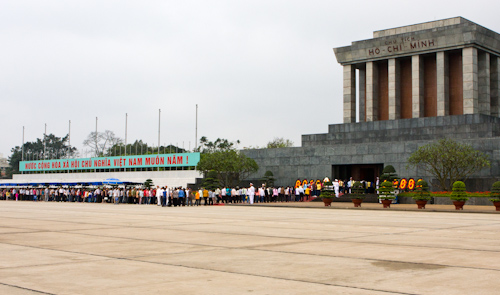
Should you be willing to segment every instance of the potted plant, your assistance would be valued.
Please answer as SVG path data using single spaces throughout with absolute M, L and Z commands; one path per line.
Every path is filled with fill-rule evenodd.
M 394 193 L 394 188 L 392 182 L 386 180 L 381 184 L 380 185 L 378 191 L 379 195 L 379 199 L 380 199 L 383 205 L 383 208 L 390 208 L 390 205 L 395 198 Z
M 361 204 L 362 202 L 365 198 L 365 190 L 362 183 L 358 181 L 355 181 L 351 188 L 351 193 L 349 196 L 354 205 L 354 207 L 361 207 Z
M 332 201 L 335 196 L 335 191 L 334 193 L 332 182 L 330 181 L 328 182 L 326 182 L 321 192 L 319 197 L 321 197 L 323 201 L 325 206 L 331 206 Z
M 466 201 L 469 199 L 467 195 L 465 183 L 461 181 L 455 181 L 457 182 L 453 183 L 452 192 L 450 196 L 450 198 L 455 206 L 456 210 L 463 210 L 463 207 Z
M 491 200 L 496 208 L 496 211 L 500 211 L 500 181 L 496 181 L 492 186 L 492 188 L 490 194 L 490 202 Z
M 380 178 L 380 180 L 385 181 L 391 181 L 391 182 L 398 178 L 398 176 L 395 169 L 392 165 L 388 165 L 383 168 L 382 174 Z
M 416 189 L 414 193 L 412 194 L 412 198 L 415 200 L 418 207 L 418 209 L 425 209 L 426 204 L 431 198 L 429 191 L 429 187 L 426 181 L 422 180 L 419 180 L 416 185 Z

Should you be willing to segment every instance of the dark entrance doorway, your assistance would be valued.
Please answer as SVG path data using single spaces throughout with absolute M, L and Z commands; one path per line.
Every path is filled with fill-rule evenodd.
M 350 165 L 332 165 L 332 178 L 334 179 L 349 180 L 351 176 L 355 180 L 363 180 L 373 182 L 381 175 L 384 165 L 385 164 L 354 164 Z

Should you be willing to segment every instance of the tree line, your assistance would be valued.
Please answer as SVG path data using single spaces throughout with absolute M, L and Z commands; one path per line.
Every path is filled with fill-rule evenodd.
M 258 170 L 257 163 L 240 152 L 237 148 L 239 140 L 232 142 L 226 139 L 219 138 L 212 142 L 204 136 L 200 140 L 200 145 L 192 151 L 201 153 L 201 159 L 196 169 L 207 175 L 210 171 L 221 185 L 229 186 L 239 182 Z M 12 154 L 8 157 L 9 167 L 6 172 L 6 178 L 11 178 L 13 174 L 19 174 L 19 162 L 23 159 L 27 161 L 72 158 L 84 156 L 73 146 L 69 145 L 69 135 L 58 137 L 53 134 L 48 134 L 44 138 L 30 142 L 26 142 L 21 146 L 16 146 L 10 150 Z M 185 153 L 189 150 L 173 145 L 151 146 L 141 140 L 136 140 L 125 145 L 123 139 L 119 138 L 110 129 L 103 132 L 91 132 L 84 141 L 83 145 L 88 148 L 91 157 L 103 157 L 133 155 L 142 155 L 162 153 Z M 280 148 L 293 146 L 293 142 L 282 138 L 275 138 L 267 144 L 266 148 Z

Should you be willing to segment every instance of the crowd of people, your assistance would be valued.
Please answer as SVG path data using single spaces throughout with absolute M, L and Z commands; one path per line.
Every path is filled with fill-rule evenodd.
M 324 183 L 304 183 L 304 185 L 290 186 L 267 187 L 263 185 L 257 188 L 252 184 L 248 187 L 227 187 L 212 189 L 203 188 L 195 189 L 180 187 L 170 188 L 166 186 L 162 187 L 143 188 L 137 187 L 103 187 L 87 188 L 81 187 L 9 188 L 0 189 L 0 200 L 60 202 L 81 202 L 125 204 L 155 204 L 159 206 L 193 206 L 235 203 L 248 203 L 246 204 L 281 202 L 305 202 L 319 196 Z M 354 181 L 352 179 L 344 181 L 334 180 L 331 184 L 337 197 L 349 191 Z M 367 192 L 375 187 L 375 183 L 365 183 Z
M 302 186 L 296 189 L 289 187 L 268 187 L 262 186 L 257 189 L 251 184 L 249 188 L 242 188 L 238 187 L 230 188 L 225 187 L 213 189 L 201 188 L 197 190 L 181 187 L 169 188 L 169 187 L 143 188 L 130 187 L 126 188 L 122 187 L 105 187 L 87 188 L 81 187 L 23 188 L 8 188 L 0 189 L 0 200 L 60 202 L 79 202 L 129 204 L 155 204 L 161 206 L 191 206 L 210 205 L 226 203 L 258 203 L 281 202 L 304 201 L 309 199 L 314 195 L 320 195 L 309 187 L 303 188 Z

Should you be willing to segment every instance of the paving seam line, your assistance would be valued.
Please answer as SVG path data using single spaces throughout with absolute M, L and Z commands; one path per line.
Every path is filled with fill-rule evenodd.
M 33 292 L 40 293 L 40 294 L 57 295 L 54 293 L 50 293 L 42 291 L 32 289 L 19 286 L 15 285 L 8 284 L 1 282 L 0 281 L 0 285 L 2 285 L 7 286 L 24 290 L 27 290 Z

